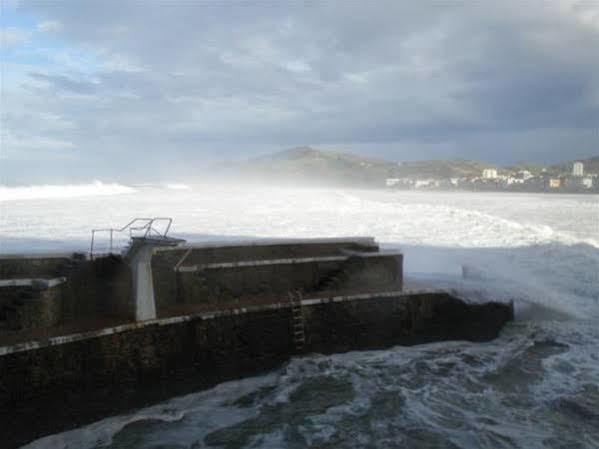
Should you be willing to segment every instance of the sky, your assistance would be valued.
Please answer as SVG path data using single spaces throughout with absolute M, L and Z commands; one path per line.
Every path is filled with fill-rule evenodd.
M 1 0 L 0 184 L 24 184 L 89 180 L 146 181 L 192 177 L 214 161 L 248 158 L 301 145 L 348 151 L 394 160 L 477 159 L 504 165 L 520 162 L 549 163 L 599 155 L 599 1 L 397 1 L 189 1 L 65 0 L 29 1 Z

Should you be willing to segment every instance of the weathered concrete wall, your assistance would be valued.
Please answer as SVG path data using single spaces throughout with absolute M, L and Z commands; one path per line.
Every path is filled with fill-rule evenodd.
M 73 265 L 77 263 L 70 255 L 56 255 L 52 256 L 0 256 L 0 279 L 31 278 L 52 278 L 62 276 L 71 269 Z
M 513 310 L 509 305 L 497 303 L 475 304 L 468 304 L 446 293 L 413 293 L 398 295 L 389 294 L 373 295 L 359 300 L 338 302 L 335 298 L 317 302 L 304 308 L 306 343 L 306 350 L 326 353 L 343 352 L 352 350 L 381 348 L 394 344 L 408 345 L 447 340 L 487 341 L 496 337 L 504 324 L 513 319 Z
M 402 276 L 402 254 L 389 254 L 367 253 L 357 256 L 338 255 L 301 258 L 269 259 L 189 265 L 188 260 L 175 271 L 176 262 L 162 256 L 173 251 L 160 251 L 154 255 L 152 262 L 155 295 L 158 312 L 175 304 L 228 304 L 240 302 L 246 298 L 259 297 L 286 297 L 287 292 L 299 289 L 309 294 L 321 292 L 347 292 L 358 293 L 401 290 L 403 281 Z
M 287 241 L 262 241 L 233 244 L 207 244 L 195 246 L 175 248 L 161 248 L 156 251 L 152 259 L 152 266 L 156 304 L 158 310 L 178 302 L 184 302 L 188 297 L 189 289 L 182 296 L 174 267 L 180 265 L 185 266 L 204 265 L 222 263 L 305 258 L 314 257 L 344 256 L 346 251 L 374 252 L 378 251 L 378 245 L 370 238 L 358 239 L 322 239 Z M 265 285 L 265 293 L 270 290 Z M 186 279 L 190 278 L 186 275 L 182 275 Z
M 374 255 L 366 257 L 354 257 L 350 260 L 345 256 L 291 259 L 234 263 L 211 264 L 200 266 L 193 270 L 177 273 L 177 298 L 180 303 L 235 303 L 246 297 L 261 296 L 286 298 L 287 293 L 298 289 L 309 294 L 324 291 L 363 293 L 377 291 L 392 291 L 401 290 L 402 283 L 401 256 Z
M 135 320 L 135 310 L 132 298 L 132 279 L 131 270 L 120 257 L 108 257 L 89 261 L 82 259 L 54 258 L 4 258 L 0 264 L 4 267 L 4 277 L 0 279 L 14 279 L 18 277 L 29 277 L 50 278 L 58 276 L 65 276 L 68 280 L 59 286 L 46 291 L 29 287 L 0 287 L 0 322 L 4 321 L 9 330 L 44 328 L 85 319 L 98 319 L 104 317 L 116 317 Z M 1 313 L 7 305 L 11 310 Z
M 282 241 L 259 241 L 235 244 L 208 244 L 184 247 L 159 249 L 155 256 L 156 264 L 161 259 L 167 259 L 169 266 L 173 266 L 191 249 L 184 260 L 184 265 L 198 265 L 215 263 L 296 258 L 317 257 L 341 255 L 347 250 L 366 252 L 378 252 L 378 245 L 370 238 L 361 238 L 359 239 L 313 239 Z
M 285 297 L 289 291 L 300 289 L 307 293 L 322 292 L 351 292 L 355 293 L 401 289 L 401 257 L 376 253 L 378 248 L 372 239 L 365 238 L 357 241 L 338 239 L 306 240 L 287 242 L 258 242 L 235 245 L 206 246 L 187 248 L 162 248 L 155 251 L 151 261 L 154 292 L 158 317 L 163 311 L 181 304 L 234 304 L 252 297 L 274 298 Z M 92 261 L 64 256 L 50 257 L 13 257 L 0 259 L 0 268 L 4 270 L 5 280 L 15 276 L 40 277 L 67 276 L 67 283 L 61 288 L 60 297 L 56 301 L 58 318 L 39 322 L 32 318 L 15 328 L 44 327 L 44 323 L 62 324 L 88 319 L 115 318 L 129 320 L 152 318 L 153 314 L 139 316 L 140 307 L 136 307 L 133 284 L 134 274 L 126 262 L 118 256 L 97 258 Z M 181 268 L 199 266 L 196 272 L 177 272 L 173 269 L 179 263 L 185 263 Z M 348 251 L 359 252 L 362 256 L 351 256 L 352 263 L 347 265 Z M 42 312 L 30 308 L 32 315 L 41 316 Z M 43 302 L 31 303 L 33 308 L 36 304 L 44 309 Z M 18 312 L 16 316 L 26 317 Z
M 403 286 L 403 256 L 398 253 L 380 254 L 374 253 L 350 257 L 332 272 L 322 272 L 318 284 L 311 290 L 317 292 L 345 292 L 360 293 L 401 290 Z
M 199 315 L 126 325 L 94 334 L 52 340 L 45 343 L 0 348 L 0 360 L 0 434 L 9 436 L 5 447 L 12 447 L 43 435 L 78 426 L 102 417 L 179 394 L 273 368 L 290 357 L 294 350 L 291 334 L 291 310 L 288 303 L 250 309 Z M 496 336 L 505 322 L 512 318 L 513 308 L 501 304 L 468 305 L 444 293 L 423 293 L 419 294 L 387 294 L 304 301 L 306 350 L 324 353 L 357 349 L 368 349 L 449 339 L 487 340 Z
M 262 263 L 214 264 L 207 265 L 197 271 L 183 272 L 178 273 L 179 286 L 178 295 L 179 301 L 186 303 L 229 303 L 238 301 L 244 297 L 260 296 L 285 298 L 288 292 L 298 289 L 312 290 L 323 276 L 338 269 L 345 260 L 343 256 L 334 258 L 308 259 L 288 259 L 266 264 Z
M 5 287 L 0 290 L 0 321 L 4 321 L 7 330 L 12 331 L 16 331 L 35 328 L 50 327 L 57 325 L 62 320 L 62 285 L 49 288 L 37 288 L 32 286 L 26 287 Z
M 95 259 L 79 266 L 79 269 L 72 274 L 67 283 L 64 291 L 66 307 L 70 308 L 64 318 L 75 319 L 86 316 L 99 316 L 116 317 L 131 320 L 135 320 L 135 305 L 133 295 L 133 278 L 131 269 L 120 256 L 110 256 L 102 258 Z

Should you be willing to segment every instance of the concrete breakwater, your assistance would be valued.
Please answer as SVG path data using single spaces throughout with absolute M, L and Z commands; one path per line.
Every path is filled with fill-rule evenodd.
M 47 308 L 51 302 L 54 319 L 32 320 L 10 321 L 21 330 L 6 330 L 12 342 L 0 346 L 0 432 L 7 447 L 14 447 L 45 435 L 79 426 L 115 414 L 219 383 L 269 370 L 302 353 L 326 353 L 372 349 L 453 339 L 477 341 L 491 340 L 513 316 L 513 306 L 499 303 L 469 304 L 443 291 L 402 291 L 401 254 L 380 252 L 372 239 L 322 240 L 159 248 L 151 249 L 151 287 L 155 302 L 156 317 L 144 321 L 135 320 L 138 291 L 126 258 L 113 257 L 95 260 L 78 260 L 61 282 L 33 283 L 45 294 L 19 298 L 19 288 L 30 288 L 22 276 L 43 277 L 43 272 L 28 273 L 25 261 L 21 270 L 4 282 L 11 295 L 32 310 Z M 65 334 L 51 331 L 91 313 L 118 315 L 124 323 Z M 72 307 L 73 295 L 88 277 L 95 280 L 96 290 L 89 298 L 93 305 Z M 36 326 L 47 326 L 49 333 L 43 338 L 30 338 Z M 63 270 L 54 267 L 47 277 L 65 275 Z M 101 285 L 107 286 L 103 297 Z

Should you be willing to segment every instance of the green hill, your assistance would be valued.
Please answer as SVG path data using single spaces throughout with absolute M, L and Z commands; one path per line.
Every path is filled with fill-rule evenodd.
M 386 178 L 432 178 L 469 177 L 480 176 L 484 168 L 498 168 L 492 164 L 465 160 L 441 161 L 394 162 L 343 152 L 316 149 L 309 147 L 297 147 L 272 154 L 227 165 L 227 170 L 245 178 L 277 182 L 295 182 L 331 185 L 342 185 L 363 187 L 383 185 Z

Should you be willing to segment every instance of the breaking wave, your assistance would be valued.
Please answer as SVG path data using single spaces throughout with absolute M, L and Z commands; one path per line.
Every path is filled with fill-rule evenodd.
M 191 187 L 185 184 L 177 183 L 169 183 L 165 185 L 166 188 L 172 190 L 191 190 Z
M 104 183 L 100 181 L 95 181 L 89 184 L 46 185 L 18 186 L 14 187 L 0 186 L 0 201 L 40 199 L 67 198 L 94 196 L 116 195 L 129 193 L 133 193 L 137 190 L 127 186 L 115 183 Z

